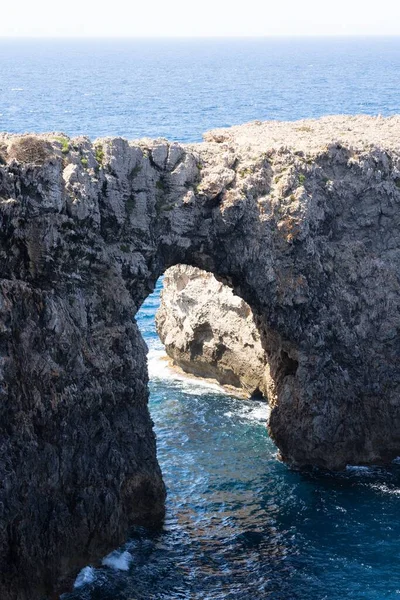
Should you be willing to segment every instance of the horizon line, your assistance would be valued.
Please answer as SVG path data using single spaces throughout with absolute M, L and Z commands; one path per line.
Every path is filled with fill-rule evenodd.
M 23 34 L 11 35 L 0 35 L 0 41 L 11 40 L 19 40 L 23 39 L 28 40 L 73 40 L 77 39 L 88 40 L 94 39 L 101 40 L 196 40 L 214 39 L 216 40 L 235 39 L 252 39 L 256 40 L 275 39 L 311 39 L 342 38 L 400 38 L 400 33 L 342 33 L 313 34 L 309 33 L 299 34 L 273 33 L 262 35 L 241 34 L 213 35 L 110 35 L 96 35 L 92 34 L 84 35 L 67 34 L 55 35 L 50 35 L 46 34 L 40 35 L 27 35 Z

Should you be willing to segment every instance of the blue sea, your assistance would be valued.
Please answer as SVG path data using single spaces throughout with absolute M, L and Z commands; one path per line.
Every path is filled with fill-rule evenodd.
M 262 600 L 379 600 L 400 598 L 400 461 L 387 469 L 349 466 L 343 473 L 297 472 L 280 463 L 265 427 L 268 407 L 261 401 L 244 401 L 227 394 L 217 386 L 173 375 L 163 359 L 163 349 L 155 333 L 154 317 L 163 280 L 136 316 L 149 348 L 150 408 L 158 438 L 158 455 L 168 490 L 166 521 L 161 531 L 133 530 L 125 545 L 104 558 L 102 567 L 87 566 L 78 577 L 73 591 L 64 595 L 62 600 Z M 400 114 L 400 38 L 307 39 L 239 40 L 94 40 L 0 41 L 0 130 L 12 132 L 60 131 L 70 135 L 142 137 L 160 137 L 187 142 L 200 140 L 204 130 L 259 119 L 295 119 L 339 113 Z
M 249 121 L 274 119 L 289 120 L 339 113 L 394 114 L 399 112 L 400 54 L 400 38 L 360 38 L 298 39 L 197 40 L 160 40 L 14 41 L 0 40 L 0 131 L 23 132 L 61 131 L 69 135 L 143 137 L 162 137 L 185 142 L 201 140 L 202 133 L 211 128 L 234 125 Z

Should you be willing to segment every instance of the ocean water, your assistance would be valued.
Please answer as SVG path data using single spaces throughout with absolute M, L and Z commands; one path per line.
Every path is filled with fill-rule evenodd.
M 154 326 L 154 315 L 159 302 L 160 280 L 154 293 L 147 299 L 137 318 L 149 348 L 150 408 L 157 434 L 158 454 L 168 489 L 167 516 L 162 531 L 133 530 L 125 545 L 104 558 L 102 567 L 87 566 L 77 578 L 74 591 L 63 595 L 63 600 L 263 600 L 379 600 L 400 598 L 400 461 L 387 469 L 349 466 L 343 473 L 297 472 L 280 463 L 266 429 L 267 405 L 260 401 L 242 401 L 223 392 L 218 386 L 176 376 L 168 369 Z M 196 142 L 207 129 L 258 119 L 293 119 L 337 113 L 399 114 L 400 38 L 343 39 L 274 40 L 32 41 L 0 41 L 0 131 L 62 131 L 70 135 L 143 137 L 149 136 Z
M 400 38 L 357 38 L 317 39 L 228 40 L 158 40 L 16 41 L 0 40 L 0 131 L 22 132 L 61 131 L 71 135 L 87 135 L 92 138 L 100 136 L 119 135 L 130 138 L 150 136 L 183 141 L 200 141 L 203 132 L 211 128 L 237 124 L 253 120 L 280 119 L 288 120 L 340 113 L 394 114 L 399 111 Z

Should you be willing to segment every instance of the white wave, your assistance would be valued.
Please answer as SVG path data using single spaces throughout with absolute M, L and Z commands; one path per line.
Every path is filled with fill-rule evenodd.
M 131 554 L 127 551 L 121 552 L 117 551 L 113 551 L 102 560 L 102 564 L 116 570 L 128 571 L 131 563 L 133 559 Z
M 400 489 L 398 488 L 391 488 L 384 484 L 375 484 L 371 486 L 371 487 L 386 494 L 400 496 Z
M 24 91 L 24 88 L 11 88 L 11 91 Z
M 168 358 L 164 350 L 150 348 L 147 356 L 149 377 L 153 379 L 170 379 L 174 377 L 173 370 L 169 368 L 168 362 Z
M 76 589 L 93 582 L 95 578 L 95 570 L 93 567 L 87 566 L 80 571 L 74 583 L 74 589 Z
M 393 459 L 392 463 L 398 465 L 400 465 L 400 456 L 398 457 L 397 457 L 394 459 Z
M 224 413 L 226 417 L 233 418 L 243 418 L 247 420 L 261 422 L 265 423 L 267 421 L 270 414 L 270 409 L 269 405 L 265 402 L 257 401 L 248 401 L 254 403 L 254 405 L 241 402 L 241 406 L 237 406 L 237 410 L 231 411 Z
M 185 393 L 196 395 L 212 392 L 224 395 L 235 395 L 218 384 L 205 379 L 194 377 L 180 372 L 170 367 L 168 357 L 164 350 L 150 349 L 148 355 L 148 366 L 149 378 L 157 380 L 167 380 L 176 382 Z

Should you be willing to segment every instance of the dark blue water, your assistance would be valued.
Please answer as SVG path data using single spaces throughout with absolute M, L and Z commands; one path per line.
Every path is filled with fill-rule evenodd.
M 137 318 L 149 347 L 151 410 L 158 438 L 158 452 L 168 490 L 167 518 L 162 532 L 135 530 L 126 545 L 105 559 L 103 568 L 87 567 L 78 578 L 76 591 L 65 595 L 65 600 L 269 599 L 280 600 L 400 599 L 400 464 L 386 470 L 351 467 L 341 474 L 295 473 L 276 460 L 276 451 L 265 430 L 266 406 L 259 402 L 246 402 L 227 395 L 218 388 L 175 377 L 167 370 L 154 328 L 154 315 L 158 301 L 158 292 L 149 298 Z M 257 119 L 292 119 L 336 113 L 394 114 L 399 112 L 400 39 L 370 39 L 214 41 L 140 41 L 0 42 L 0 129 L 13 132 L 50 130 L 91 136 L 120 135 L 128 137 L 159 136 L 185 141 L 198 140 L 206 129 Z

